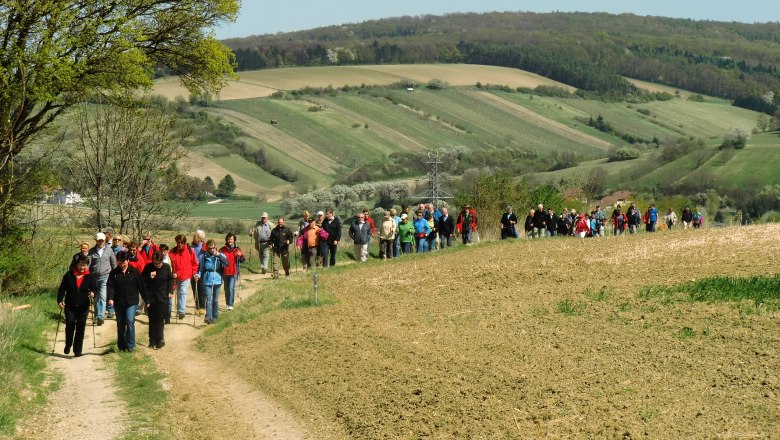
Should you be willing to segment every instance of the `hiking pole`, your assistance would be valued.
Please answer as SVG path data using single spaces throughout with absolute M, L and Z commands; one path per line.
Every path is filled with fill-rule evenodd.
M 93 315 L 92 320 L 93 343 L 93 348 L 96 348 L 95 327 L 95 323 L 96 317 L 95 311 L 93 307 L 93 298 L 90 298 L 90 307 L 92 310 Z
M 238 291 L 238 298 L 241 303 L 242 301 L 241 294 L 242 280 L 240 272 L 240 263 L 237 259 L 236 261 L 237 269 L 236 274 L 238 278 L 238 286 L 239 284 Z
M 178 290 L 177 290 L 173 293 L 175 294 L 174 298 L 175 308 L 176 322 L 178 325 Z M 170 313 L 172 314 L 175 312 L 173 311 Z
M 54 341 L 51 354 L 52 353 L 53 354 L 55 350 L 58 333 L 62 318 L 63 310 L 65 309 L 61 308 L 58 316 L 57 325 L 57 329 L 56 329 Z

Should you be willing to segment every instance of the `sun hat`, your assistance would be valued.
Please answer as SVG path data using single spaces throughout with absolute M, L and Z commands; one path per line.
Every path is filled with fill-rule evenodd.
M 268 213 L 266 212 L 264 212 L 262 213 L 260 218 L 268 218 Z
M 96 232 L 95 239 L 96 241 L 103 240 L 107 239 L 106 238 L 105 234 L 102 232 L 98 232 L 97 234 Z

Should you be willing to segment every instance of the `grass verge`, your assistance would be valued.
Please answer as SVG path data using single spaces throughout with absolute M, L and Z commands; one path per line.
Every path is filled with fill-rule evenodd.
M 150 439 L 165 439 L 172 438 L 170 427 L 170 418 L 166 411 L 170 395 L 163 385 L 166 375 L 158 369 L 156 364 L 152 357 L 140 351 L 132 353 L 120 353 L 113 355 L 111 361 L 115 366 L 116 383 L 119 389 L 119 394 L 126 402 L 129 412 L 129 425 L 122 440 Z
M 30 304 L 31 308 L 13 311 L 5 307 L 0 307 L 0 436 L 13 434 L 16 428 L 16 424 L 22 416 L 30 413 L 32 409 L 45 403 L 47 394 L 57 389 L 61 383 L 61 378 L 47 373 L 45 354 L 51 350 L 51 341 L 46 338 L 47 330 L 54 331 L 59 314 L 55 300 L 51 294 L 16 298 L 0 297 L 0 303 L 17 305 Z
M 698 280 L 674 286 L 655 286 L 644 289 L 640 294 L 640 298 L 646 299 L 659 298 L 666 302 L 676 301 L 707 302 L 727 302 L 752 301 L 757 308 L 765 307 L 770 310 L 780 309 L 780 275 L 773 276 L 757 276 L 745 278 L 733 277 L 715 277 Z

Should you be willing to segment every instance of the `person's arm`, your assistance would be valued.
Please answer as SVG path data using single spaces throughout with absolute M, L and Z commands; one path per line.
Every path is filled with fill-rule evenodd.
M 60 308 L 64 308 L 64 301 L 66 293 L 66 286 L 67 282 L 66 280 L 67 274 L 62 277 L 61 283 L 58 290 L 57 298 L 57 302 Z
M 116 268 L 117 264 L 116 257 L 113 251 L 110 247 L 111 246 L 106 246 L 107 250 L 109 254 L 109 263 L 112 270 Z
M 115 278 L 112 272 L 108 278 L 106 286 L 107 296 L 107 303 L 110 307 L 114 305 L 115 287 Z
M 174 282 L 173 272 L 171 267 L 169 265 L 167 272 L 167 287 L 168 297 L 170 300 L 173 296 L 175 283 Z

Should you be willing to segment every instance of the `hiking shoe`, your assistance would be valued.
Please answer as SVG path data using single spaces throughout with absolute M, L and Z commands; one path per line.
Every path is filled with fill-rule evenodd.
M 262 268 L 261 271 L 262 274 L 266 274 L 267 271 L 266 268 Z
M 165 346 L 165 342 L 163 341 L 161 341 L 156 344 L 156 348 L 159 349 L 163 348 Z
M 107 315 L 107 319 L 111 319 L 115 318 L 115 314 L 110 312 Z
M 185 317 L 185 313 L 179 313 L 178 315 L 178 319 L 184 319 Z
M 104 323 L 104 319 L 99 317 L 98 316 L 96 324 L 99 326 L 102 326 Z
M 212 324 L 212 320 L 208 319 L 210 318 L 205 318 L 204 321 L 206 324 Z
M 70 351 L 71 347 L 69 346 L 65 346 L 64 350 L 64 354 L 66 354 L 66 355 L 70 353 Z
M 166 323 L 164 324 L 171 324 L 171 318 L 165 318 L 164 322 Z
M 227 311 L 232 311 L 234 309 L 233 306 L 227 306 Z

